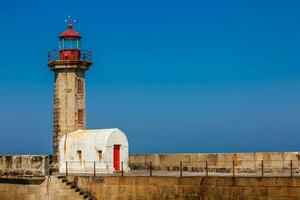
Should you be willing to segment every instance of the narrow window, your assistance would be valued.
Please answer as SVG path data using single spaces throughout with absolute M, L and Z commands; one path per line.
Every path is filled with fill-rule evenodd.
M 98 160 L 101 161 L 103 160 L 103 157 L 102 150 L 98 150 L 97 153 L 98 151 Z
M 82 109 L 78 109 L 78 124 L 84 124 L 84 110 Z
M 79 160 L 81 163 L 82 159 L 82 154 L 81 150 L 77 150 L 78 161 Z
M 79 93 L 83 93 L 84 91 L 84 81 L 81 79 L 77 79 L 77 92 Z

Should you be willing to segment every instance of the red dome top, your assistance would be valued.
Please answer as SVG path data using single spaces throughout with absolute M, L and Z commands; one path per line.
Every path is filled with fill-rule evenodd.
M 58 37 L 62 39 L 63 38 L 68 37 L 72 37 L 80 39 L 81 37 L 79 33 L 77 31 L 73 30 L 73 24 L 68 24 L 68 30 L 67 30 L 62 33 L 60 33 L 62 34 Z

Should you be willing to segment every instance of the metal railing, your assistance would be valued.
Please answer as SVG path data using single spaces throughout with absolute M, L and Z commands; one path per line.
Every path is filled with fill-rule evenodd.
M 54 49 L 48 52 L 48 63 L 56 61 L 59 61 L 60 59 L 60 51 L 55 49 Z M 80 50 L 80 61 L 87 62 L 92 62 L 92 51 L 84 50 Z
M 134 164 L 122 162 L 118 163 L 109 162 L 79 161 L 69 161 L 60 164 L 60 172 L 67 175 L 71 173 L 74 174 L 84 174 L 90 176 L 104 175 L 115 176 L 174 176 L 178 177 L 199 176 L 213 176 L 246 177 L 288 177 L 299 176 L 299 161 L 291 160 L 281 161 L 283 160 L 255 160 L 257 161 L 249 160 L 239 160 L 223 161 L 217 160 L 219 161 L 200 161 L 188 162 L 180 161 L 171 165 L 163 166 L 156 165 L 152 162 L 134 163 Z M 114 168 L 118 165 L 118 169 Z
M 91 161 L 86 161 L 82 160 L 84 161 L 68 161 L 59 164 L 59 171 L 60 173 L 73 174 L 84 174 L 82 175 L 89 174 L 113 174 L 114 172 L 127 173 L 129 170 L 128 163 L 122 162 L 111 162 Z
M 81 49 L 80 56 L 80 60 L 83 61 L 88 62 L 92 62 L 92 51 L 82 50 Z
M 59 60 L 59 51 L 55 49 L 54 49 L 48 52 L 48 61 L 49 63 L 55 61 Z

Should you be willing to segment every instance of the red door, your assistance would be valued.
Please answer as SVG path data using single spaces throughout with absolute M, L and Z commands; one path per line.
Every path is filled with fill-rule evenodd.
M 114 167 L 115 171 L 119 171 L 120 169 L 120 145 L 114 145 L 114 159 L 113 157 L 114 163 Z

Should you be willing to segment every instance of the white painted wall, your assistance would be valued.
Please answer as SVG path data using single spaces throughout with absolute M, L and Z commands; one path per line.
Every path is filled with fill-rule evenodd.
M 64 174 L 66 170 L 66 161 L 68 166 L 68 173 L 93 173 L 95 168 L 97 173 L 112 173 L 115 171 L 113 161 L 113 157 L 114 145 L 120 145 L 120 160 L 123 164 L 123 169 L 125 172 L 129 171 L 128 160 L 129 162 L 128 153 L 128 141 L 126 136 L 121 130 L 117 129 L 99 129 L 95 130 L 78 130 L 74 132 L 68 133 L 63 136 L 60 141 L 59 147 L 60 155 L 60 164 L 59 171 Z M 99 159 L 99 151 L 102 151 L 102 160 Z M 79 151 L 81 151 L 81 161 L 78 155 L 80 155 Z M 121 162 L 120 164 L 120 170 L 121 168 Z

